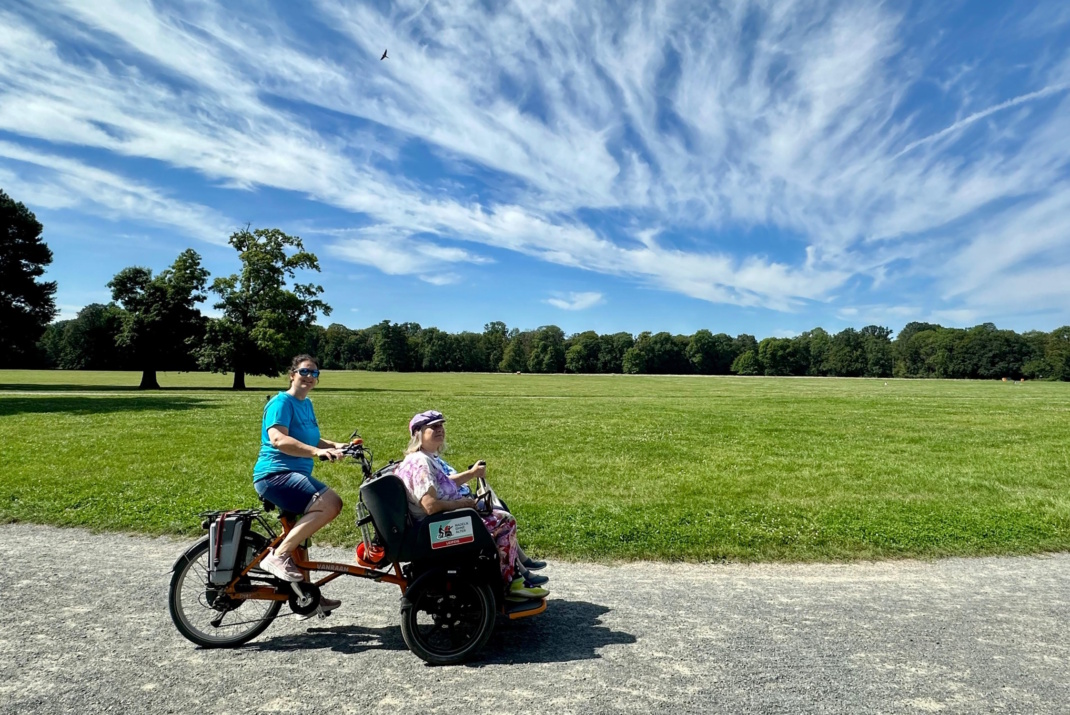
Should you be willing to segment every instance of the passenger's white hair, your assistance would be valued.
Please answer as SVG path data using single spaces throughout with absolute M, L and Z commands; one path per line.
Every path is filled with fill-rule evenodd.
M 422 438 L 422 434 L 425 428 L 423 428 L 418 430 L 413 434 L 407 447 L 405 450 L 406 455 L 421 451 L 423 447 Z M 442 446 L 438 452 L 440 454 L 446 451 L 446 443 L 444 441 Z

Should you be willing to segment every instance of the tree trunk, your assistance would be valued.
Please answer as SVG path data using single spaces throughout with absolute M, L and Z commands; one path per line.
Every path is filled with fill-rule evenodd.
M 246 389 L 245 380 L 245 375 L 244 371 L 235 371 L 232 389 L 237 390 L 242 390 Z
M 144 370 L 142 376 L 139 388 L 143 390 L 148 389 L 152 389 L 156 390 L 160 389 L 156 375 L 156 370 Z

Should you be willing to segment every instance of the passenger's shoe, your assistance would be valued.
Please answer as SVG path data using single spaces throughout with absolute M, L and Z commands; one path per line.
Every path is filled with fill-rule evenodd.
M 273 549 L 269 555 L 262 559 L 259 565 L 259 568 L 276 577 L 284 581 L 291 582 L 299 582 L 303 580 L 304 575 L 289 556 L 283 557 L 277 557 Z
M 549 590 L 538 587 L 529 587 L 525 585 L 523 578 L 518 578 L 513 580 L 507 593 L 507 597 L 517 597 L 531 599 L 535 599 L 544 598 L 549 595 Z
M 530 571 L 535 571 L 543 569 L 547 566 L 547 562 L 535 560 L 530 558 L 521 561 L 521 564 Z
M 504 600 L 508 603 L 529 603 L 534 600 L 539 600 L 541 599 L 536 599 L 518 596 L 506 596 Z
M 546 584 L 550 580 L 547 576 L 529 573 L 524 579 L 525 585 L 528 587 L 538 587 Z
M 341 601 L 326 598 L 321 596 L 319 604 L 317 609 L 307 614 L 300 616 L 299 619 L 303 621 L 318 616 L 325 617 L 341 605 Z

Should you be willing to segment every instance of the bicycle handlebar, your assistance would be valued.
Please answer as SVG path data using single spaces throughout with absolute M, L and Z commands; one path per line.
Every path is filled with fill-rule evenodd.
M 351 444 L 341 449 L 343 458 L 345 457 L 358 458 L 364 455 L 365 450 L 362 444 Z M 319 455 L 319 461 L 329 461 L 329 457 L 325 455 Z

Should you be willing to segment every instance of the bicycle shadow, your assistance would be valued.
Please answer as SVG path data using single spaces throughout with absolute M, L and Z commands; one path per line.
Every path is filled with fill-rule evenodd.
M 601 618 L 612 610 L 608 607 L 594 603 L 550 598 L 545 613 L 533 617 L 512 621 L 500 619 L 490 640 L 482 652 L 465 666 L 478 668 L 490 665 L 568 662 L 601 658 L 600 649 L 612 645 L 631 645 L 637 642 L 635 635 L 622 631 L 616 631 L 601 623 Z
M 535 617 L 512 622 L 500 617 L 490 641 L 466 666 L 478 668 L 492 665 L 565 662 L 602 658 L 598 649 L 611 645 L 630 645 L 636 643 L 635 635 L 621 631 L 615 631 L 601 624 L 599 619 L 612 609 L 588 602 L 551 599 L 545 612 Z M 370 627 L 349 624 L 327 627 L 312 627 L 302 634 L 280 636 L 250 643 L 243 648 L 256 651 L 281 651 L 325 649 L 344 654 L 355 654 L 371 650 L 406 650 L 399 624 L 385 627 Z
M 383 627 L 370 627 L 352 624 L 326 627 L 310 627 L 304 633 L 275 637 L 250 643 L 242 647 L 247 650 L 258 651 L 282 651 L 327 649 L 337 653 L 349 655 L 356 654 L 369 650 L 407 650 L 398 625 Z

